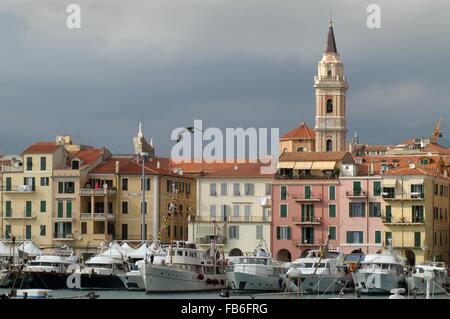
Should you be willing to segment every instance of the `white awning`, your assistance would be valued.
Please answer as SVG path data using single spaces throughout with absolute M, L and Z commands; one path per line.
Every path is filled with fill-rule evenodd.
M 396 184 L 396 179 L 383 179 L 382 183 L 383 187 L 387 187 L 391 188 L 391 187 L 395 188 Z
M 336 164 L 336 162 L 334 161 L 322 161 L 320 162 L 314 162 L 311 169 L 314 170 L 332 170 L 335 168 Z
M 281 169 L 282 168 L 286 169 L 290 169 L 294 168 L 295 162 L 279 162 L 277 166 L 277 168 Z
M 294 169 L 303 170 L 310 170 L 313 164 L 314 163 L 310 161 L 306 161 L 304 162 L 296 162 L 294 168 Z

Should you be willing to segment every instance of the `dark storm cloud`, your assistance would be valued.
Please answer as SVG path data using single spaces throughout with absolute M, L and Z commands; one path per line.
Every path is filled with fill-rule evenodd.
M 57 134 L 71 134 L 81 143 L 108 147 L 114 152 L 132 152 L 131 138 L 136 134 L 138 120 L 144 120 L 145 136 L 154 137 L 159 155 L 168 155 L 171 147 L 170 134 L 174 127 L 192 125 L 194 119 L 203 119 L 205 127 L 279 127 L 282 134 L 304 120 L 314 126 L 314 104 L 313 77 L 325 46 L 329 9 L 333 10 L 337 47 L 341 54 L 350 86 L 348 102 L 349 135 L 357 131 L 363 143 L 397 143 L 406 138 L 430 135 L 437 118 L 442 117 L 444 134 L 448 132 L 450 117 L 450 83 L 448 58 L 450 50 L 447 31 L 450 26 L 450 4 L 445 1 L 346 1 L 232 0 L 114 1 L 11 1 L 0 4 L 0 153 L 15 153 L 37 140 L 53 140 Z M 73 2 L 80 4 L 82 11 L 82 30 L 68 30 L 65 26 L 66 6 Z M 377 2 L 382 8 L 382 27 L 376 31 L 366 27 L 366 6 Z

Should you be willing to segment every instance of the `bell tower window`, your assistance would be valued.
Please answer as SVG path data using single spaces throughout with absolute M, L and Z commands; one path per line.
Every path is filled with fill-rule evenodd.
M 328 114 L 333 112 L 333 101 L 330 99 L 329 98 L 326 102 L 326 113 Z
M 327 152 L 331 152 L 332 150 L 332 143 L 333 143 L 331 139 L 327 139 L 326 144 L 326 150 Z
M 330 70 L 328 70 L 327 77 L 330 78 L 332 77 L 332 71 Z
M 304 152 L 304 150 L 305 152 L 304 147 L 299 147 L 298 149 L 297 147 L 297 152 Z

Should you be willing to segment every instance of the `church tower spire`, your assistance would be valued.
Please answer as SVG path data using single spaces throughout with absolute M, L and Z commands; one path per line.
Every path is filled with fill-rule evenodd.
M 316 139 L 316 151 L 320 152 L 331 151 L 346 151 L 346 134 L 347 130 L 346 121 L 346 92 L 348 88 L 343 66 L 340 56 L 337 50 L 333 27 L 333 23 L 330 16 L 326 50 L 323 54 L 321 61 L 318 64 L 318 72 L 314 79 L 314 84 L 316 99 L 316 121 L 315 125 Z

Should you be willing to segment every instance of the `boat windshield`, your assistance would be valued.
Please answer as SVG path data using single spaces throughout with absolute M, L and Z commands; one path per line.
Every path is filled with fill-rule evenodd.
M 29 265 L 32 266 L 40 266 L 55 267 L 59 267 L 59 264 L 57 263 L 47 262 L 31 261 Z
M 99 268 L 112 269 L 112 264 L 100 264 L 90 263 L 85 265 L 88 267 L 91 268 Z
M 240 261 L 241 264 L 258 264 L 267 265 L 267 259 L 263 258 L 241 258 Z

